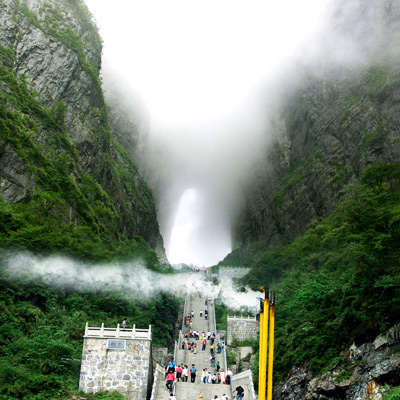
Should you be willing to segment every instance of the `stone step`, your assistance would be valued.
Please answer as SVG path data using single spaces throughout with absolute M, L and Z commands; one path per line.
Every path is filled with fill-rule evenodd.
M 183 400 L 181 399 L 190 400 L 198 400 L 200 393 L 203 393 L 204 400 L 211 399 L 216 395 L 221 396 L 224 394 L 228 394 L 229 396 L 230 387 L 226 385 L 220 384 L 186 383 L 179 382 L 176 386 L 176 396 L 178 400 Z

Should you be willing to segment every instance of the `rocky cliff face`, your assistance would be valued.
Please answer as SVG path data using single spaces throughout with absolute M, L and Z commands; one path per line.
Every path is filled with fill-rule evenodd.
M 400 380 L 400 354 L 398 350 L 400 339 L 400 323 L 389 329 L 385 334 L 377 336 L 374 341 L 357 346 L 353 344 L 346 353 L 346 358 L 335 365 L 332 370 L 318 377 L 312 377 L 307 367 L 293 369 L 284 384 L 277 387 L 274 393 L 274 399 L 280 400 L 321 399 L 327 400 L 342 399 L 354 400 L 359 399 L 381 399 L 385 391 L 385 385 L 399 386 Z
M 400 104 L 399 34 L 400 14 L 398 3 L 386 0 L 379 5 L 385 27 L 384 41 L 374 41 L 374 32 L 366 32 L 357 26 L 357 21 L 344 20 L 337 24 L 342 30 L 354 32 L 360 36 L 356 41 L 363 39 L 363 43 L 375 43 L 375 47 L 367 50 L 363 60 L 350 65 L 328 66 L 322 62 L 317 71 L 309 69 L 298 78 L 297 88 L 286 96 L 271 118 L 274 140 L 254 173 L 250 184 L 244 189 L 245 197 L 241 214 L 233 231 L 236 245 L 260 242 L 270 247 L 290 242 L 305 231 L 310 223 L 328 215 L 341 197 L 341 191 L 347 183 L 357 182 L 366 167 L 381 162 L 398 162 L 400 158 Z M 358 17 L 367 9 L 367 3 L 360 6 Z M 374 7 L 368 10 L 378 13 Z
M 117 139 L 111 135 L 99 74 L 101 62 L 101 41 L 86 6 L 80 0 L 28 1 L 3 0 L 0 5 L 0 44 L 3 54 L 8 53 L 8 61 L 3 63 L 6 69 L 2 78 L 2 91 L 18 98 L 11 84 L 6 78 L 8 73 L 14 73 L 19 80 L 23 75 L 31 86 L 31 91 L 44 108 L 48 109 L 63 132 L 63 143 L 50 143 L 56 135 L 30 112 L 22 109 L 20 116 L 25 114 L 34 120 L 35 133 L 28 136 L 34 146 L 45 146 L 48 152 L 54 152 L 55 163 L 69 152 L 77 155 L 77 164 L 70 163 L 69 177 L 74 177 L 81 195 L 90 203 L 86 207 L 92 207 L 94 199 L 80 184 L 84 176 L 89 176 L 96 192 L 108 198 L 113 220 L 112 224 L 109 217 L 94 211 L 95 217 L 108 227 L 108 234 L 115 239 L 122 235 L 130 240 L 137 234 L 161 254 L 164 254 L 162 238 L 159 231 L 152 194 L 138 172 L 136 164 Z M 35 173 L 29 165 L 32 160 L 19 154 L 12 140 L 3 133 L 0 142 L 0 196 L 8 204 L 29 203 L 38 187 Z M 74 216 L 78 226 L 83 220 L 82 212 L 71 206 L 64 211 Z M 12 111 L 21 107 L 17 104 L 10 106 L 11 100 L 5 100 L 3 111 L 9 116 Z

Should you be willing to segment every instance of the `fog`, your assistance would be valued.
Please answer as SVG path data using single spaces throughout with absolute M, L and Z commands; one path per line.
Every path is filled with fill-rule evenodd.
M 319 0 L 267 2 L 262 0 L 239 1 L 225 0 L 177 0 L 161 1 L 118 0 L 111 2 L 104 0 L 85 0 L 97 21 L 104 42 L 103 59 L 103 74 L 106 93 L 113 90 L 110 77 L 118 76 L 120 99 L 140 99 L 143 123 L 139 133 L 145 144 L 142 149 L 141 168 L 155 194 L 159 222 L 169 260 L 173 263 L 190 263 L 209 266 L 218 263 L 231 249 L 231 225 L 238 210 L 244 182 L 251 179 L 254 167 L 275 135 L 268 122 L 282 92 L 298 85 L 302 69 L 313 68 L 317 73 L 328 65 L 362 64 L 384 42 L 385 36 L 381 27 L 382 16 L 372 2 Z
M 219 298 L 221 302 L 231 309 L 237 311 L 243 311 L 255 314 L 259 308 L 257 298 L 261 294 L 248 289 L 242 292 L 234 288 L 232 281 L 224 278 L 224 282 L 216 285 L 205 279 L 204 273 L 160 274 L 146 269 L 145 264 L 137 260 L 132 262 L 105 264 L 89 264 L 59 256 L 44 257 L 34 256 L 28 253 L 9 253 L 4 256 L 4 271 L 14 279 L 31 280 L 35 281 L 39 280 L 49 285 L 64 289 L 71 289 L 75 291 L 85 291 L 108 292 L 117 291 L 121 297 L 143 301 L 153 299 L 161 293 L 177 296 L 200 293 L 204 296 Z

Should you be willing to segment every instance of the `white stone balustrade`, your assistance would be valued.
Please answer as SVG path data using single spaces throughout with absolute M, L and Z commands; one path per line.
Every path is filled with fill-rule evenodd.
M 112 328 L 104 327 L 104 323 L 101 324 L 101 327 L 89 327 L 87 322 L 85 328 L 84 338 L 110 338 L 133 339 L 144 339 L 151 340 L 151 324 L 148 329 L 137 329 L 134 324 L 132 328 L 127 328 L 124 330 L 120 327 L 119 323 L 116 328 Z

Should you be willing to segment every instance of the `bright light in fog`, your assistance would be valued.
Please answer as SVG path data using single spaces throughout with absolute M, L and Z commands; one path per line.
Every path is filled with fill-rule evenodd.
M 209 217 L 208 211 L 211 205 L 207 202 L 207 197 L 198 190 L 192 188 L 185 191 L 182 196 L 180 201 L 171 235 L 170 244 L 167 250 L 167 254 L 169 261 L 173 264 L 183 263 L 192 264 L 199 266 L 209 266 L 215 264 L 231 251 L 230 234 L 228 228 L 217 219 Z
M 152 171 L 158 195 L 159 221 L 169 260 L 173 263 L 192 263 L 200 266 L 218 263 L 231 249 L 230 220 L 241 192 L 241 185 L 252 173 L 253 162 L 269 138 L 265 130 L 265 99 L 274 95 L 264 87 L 268 81 L 274 82 L 278 72 L 283 74 L 291 59 L 300 54 L 306 58 L 306 51 L 311 52 L 319 39 L 318 33 L 324 22 L 324 10 L 329 0 L 286 0 L 276 1 L 254 0 L 113 0 L 85 0 L 97 21 L 104 44 L 103 59 L 104 70 L 117 76 L 122 83 L 121 100 L 140 97 L 150 115 L 149 131 L 146 139 L 146 168 Z M 197 191 L 189 188 L 181 197 L 182 188 L 197 187 Z M 172 215 L 179 207 L 174 224 Z

